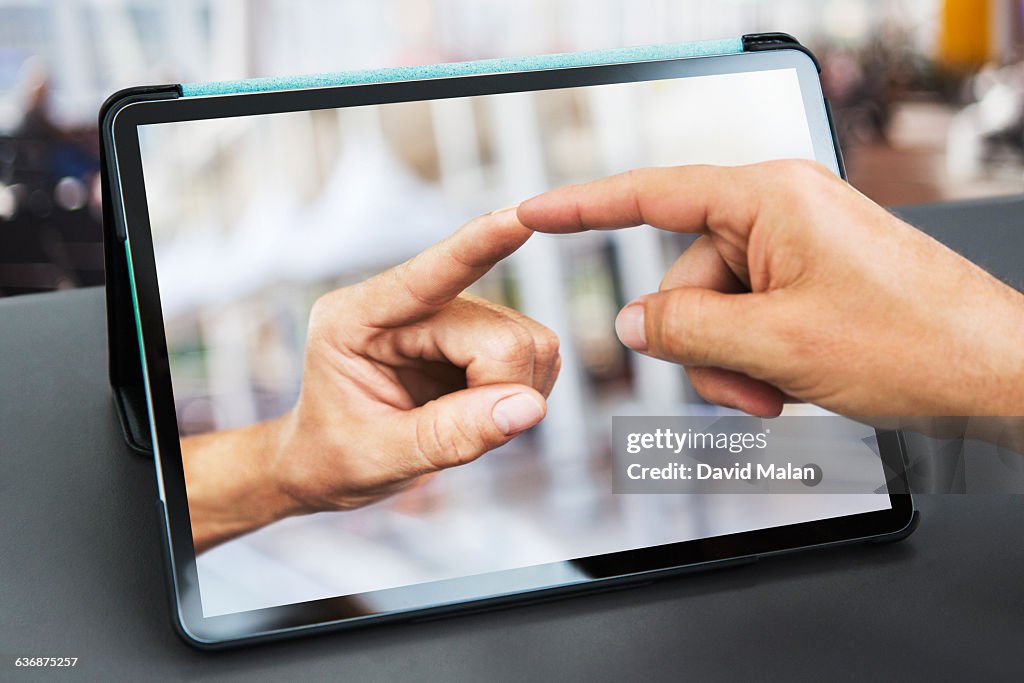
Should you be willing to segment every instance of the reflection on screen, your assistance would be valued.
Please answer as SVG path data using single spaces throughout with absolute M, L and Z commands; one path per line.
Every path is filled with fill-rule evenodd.
M 740 164 L 775 158 L 815 158 L 795 70 L 785 70 L 145 126 L 140 135 L 179 430 L 183 436 L 244 425 L 279 415 L 292 406 L 299 390 L 306 325 L 311 305 L 319 295 L 389 268 L 449 234 L 474 215 L 510 204 L 549 188 L 641 166 L 695 163 Z M 613 415 L 697 415 L 721 411 L 700 401 L 679 368 L 628 352 L 615 338 L 613 322 L 619 308 L 634 297 L 657 289 L 662 273 L 691 239 L 645 228 L 559 237 L 539 235 L 470 290 L 533 317 L 558 332 L 564 365 L 544 423 L 500 449 L 385 501 L 359 510 L 291 518 L 212 549 L 198 558 L 202 605 L 207 616 L 410 585 L 631 549 L 888 508 L 886 496 L 611 495 L 609 440 Z M 872 430 L 849 422 L 849 432 L 821 441 L 821 450 L 853 448 Z M 389 609 L 387 592 L 364 597 L 377 609 Z

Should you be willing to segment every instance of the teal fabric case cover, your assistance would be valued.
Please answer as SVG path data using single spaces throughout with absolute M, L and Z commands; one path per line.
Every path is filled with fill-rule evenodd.
M 342 86 L 513 72 L 578 67 L 720 55 L 740 53 L 744 51 L 744 38 L 732 38 L 682 43 L 534 56 L 363 70 L 292 77 L 281 77 L 182 84 L 181 91 L 183 97 L 194 97 Z

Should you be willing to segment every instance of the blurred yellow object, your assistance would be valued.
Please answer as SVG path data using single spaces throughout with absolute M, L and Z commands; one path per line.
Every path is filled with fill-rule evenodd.
M 938 60 L 941 65 L 956 70 L 967 70 L 976 68 L 988 62 L 992 56 L 992 8 L 993 0 L 945 0 L 941 17 Z

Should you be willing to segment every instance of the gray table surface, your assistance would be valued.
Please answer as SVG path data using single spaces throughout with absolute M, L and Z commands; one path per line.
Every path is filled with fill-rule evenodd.
M 124 448 L 106 384 L 102 291 L 94 289 L 0 300 L 0 668 L 0 679 L 160 680 L 165 679 L 271 680 L 310 679 L 349 680 L 606 680 L 625 679 L 682 680 L 828 678 L 1020 678 L 1024 670 L 1024 499 L 1011 496 L 926 496 L 918 501 L 923 517 L 919 530 L 907 541 L 889 546 L 858 546 L 766 560 L 752 566 L 680 578 L 631 589 L 430 622 L 379 627 L 215 654 L 197 652 L 179 641 L 170 628 L 155 504 L 157 496 L 152 464 Z M 1002 276 L 1017 279 L 1024 271 L 1024 200 L 1020 199 L 908 210 L 909 218 Z M 62 671 L 14 668 L 15 656 L 78 656 L 78 667 Z

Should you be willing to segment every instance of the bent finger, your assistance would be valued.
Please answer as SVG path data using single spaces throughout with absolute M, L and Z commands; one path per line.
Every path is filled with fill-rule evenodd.
M 536 347 L 533 333 L 505 310 L 481 303 L 480 299 L 463 295 L 424 322 L 399 328 L 375 341 L 378 346 L 370 350 L 371 354 L 388 364 L 398 366 L 414 361 L 423 360 L 450 364 L 465 371 L 466 384 L 470 387 L 506 383 L 522 384 L 541 390 L 535 375 Z
M 533 380 L 531 385 L 546 397 L 550 394 L 561 367 L 559 338 L 550 328 L 518 311 L 469 294 L 464 294 L 463 297 L 487 307 L 516 321 L 532 335 L 534 349 Z
M 659 291 L 683 287 L 698 287 L 726 293 L 738 293 L 749 291 L 749 287 L 743 283 L 735 271 L 731 268 L 718 250 L 709 236 L 703 235 L 696 239 L 677 259 L 670 267 L 660 283 Z
M 736 409 L 760 417 L 774 417 L 781 414 L 784 404 L 784 394 L 776 388 L 767 383 L 736 372 L 714 367 L 694 367 L 686 367 L 687 375 L 698 394 L 710 403 Z

